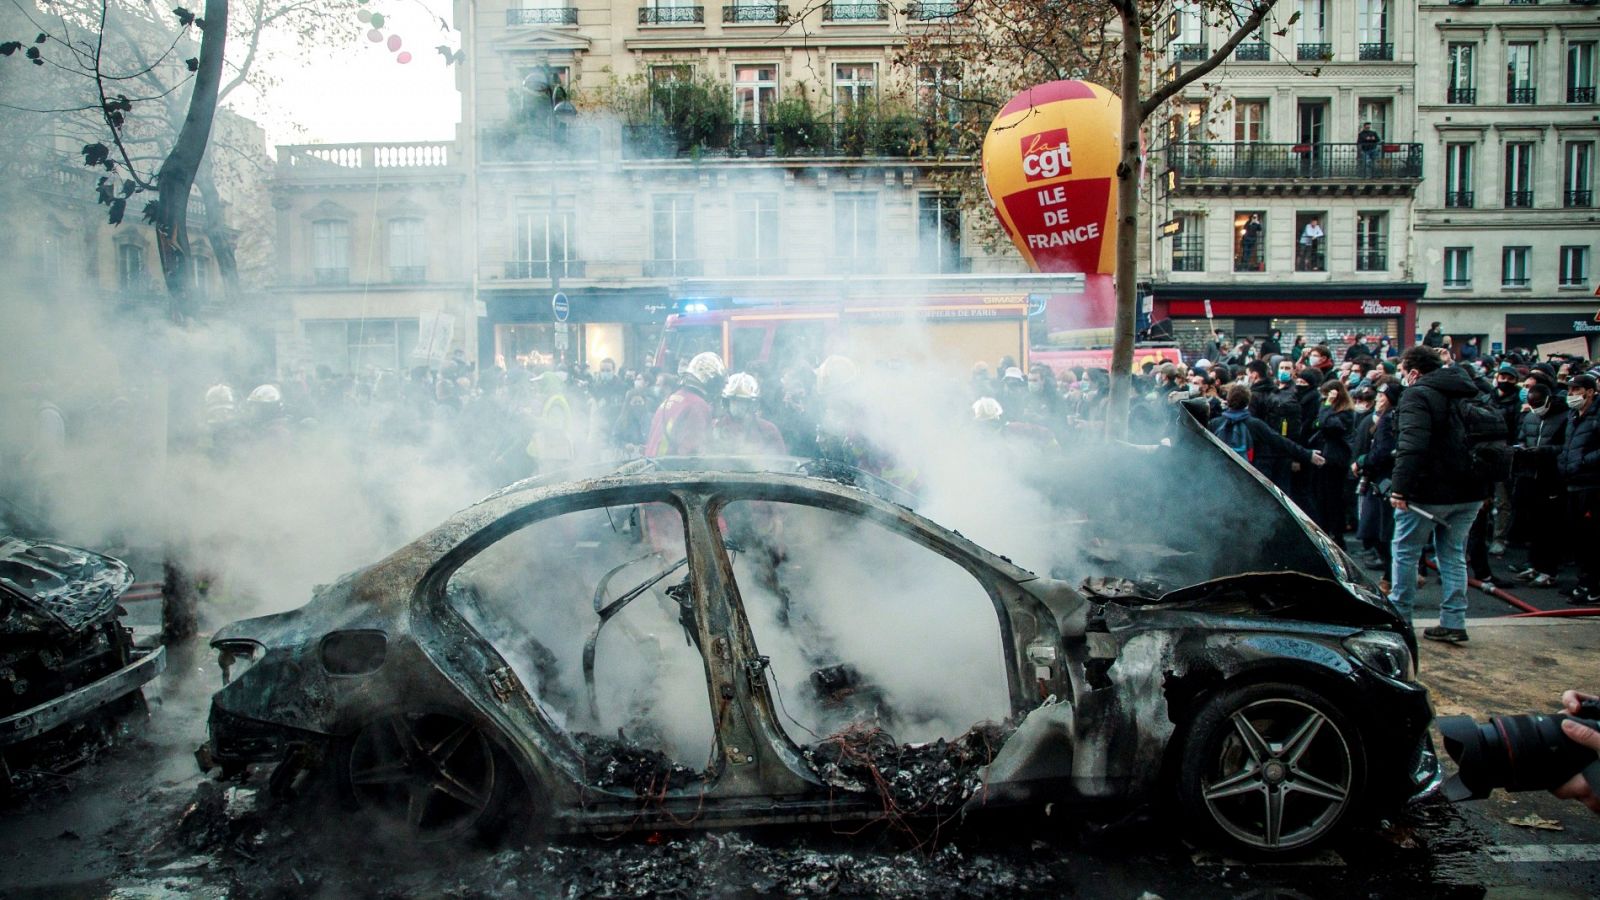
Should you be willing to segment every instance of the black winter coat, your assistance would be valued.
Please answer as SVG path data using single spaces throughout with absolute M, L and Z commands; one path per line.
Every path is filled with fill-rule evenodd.
M 1520 447 L 1515 456 L 1513 473 L 1515 478 L 1540 480 L 1554 477 L 1556 473 L 1556 458 L 1567 437 L 1570 415 L 1566 406 L 1557 407 L 1552 403 L 1548 412 L 1542 416 L 1533 412 L 1524 413 L 1515 431 L 1512 443 Z
M 1463 447 L 1451 438 L 1452 423 L 1451 406 L 1455 401 L 1476 396 L 1480 392 L 1473 380 L 1457 366 L 1446 366 L 1425 375 L 1402 393 L 1396 411 L 1396 455 L 1392 491 L 1410 502 L 1454 504 L 1480 501 L 1488 497 L 1490 485 L 1473 474 Z
M 1395 411 L 1391 410 L 1384 415 L 1373 420 L 1376 424 L 1367 435 L 1365 453 L 1360 459 L 1362 475 L 1375 485 L 1392 476 L 1395 461 L 1396 439 L 1395 425 L 1396 415 Z
M 1568 491 L 1600 490 L 1600 401 L 1592 401 L 1584 414 L 1572 414 L 1569 422 L 1566 441 L 1557 454 L 1557 469 Z
M 1350 466 L 1352 453 L 1354 414 L 1350 411 L 1335 412 L 1331 407 L 1323 406 L 1320 410 L 1308 443 L 1311 448 L 1320 450 L 1332 470 L 1342 472 Z

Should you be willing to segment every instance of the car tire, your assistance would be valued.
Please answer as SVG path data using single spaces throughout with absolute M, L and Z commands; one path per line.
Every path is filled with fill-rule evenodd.
M 1251 856 L 1274 856 L 1307 851 L 1322 843 L 1355 818 L 1365 794 L 1366 769 L 1363 745 L 1356 726 L 1331 700 L 1313 690 L 1293 684 L 1259 683 L 1225 689 L 1206 700 L 1188 726 L 1182 745 L 1177 787 L 1179 804 L 1194 837 L 1229 852 Z
M 519 780 L 503 749 L 481 722 L 449 712 L 395 712 L 375 717 L 337 745 L 333 763 L 341 793 L 386 836 L 418 842 L 444 842 L 492 839 L 500 829 Z

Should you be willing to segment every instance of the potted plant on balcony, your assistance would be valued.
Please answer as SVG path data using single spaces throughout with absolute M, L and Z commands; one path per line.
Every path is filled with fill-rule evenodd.
M 874 149 L 877 155 L 889 157 L 906 157 L 911 156 L 920 138 L 920 119 L 915 109 L 902 99 L 891 99 L 881 103 L 877 109 L 878 119 L 875 133 Z
M 777 101 L 771 109 L 772 133 L 777 155 L 781 157 L 795 156 L 814 151 L 821 143 L 821 128 L 803 87 L 794 94 Z

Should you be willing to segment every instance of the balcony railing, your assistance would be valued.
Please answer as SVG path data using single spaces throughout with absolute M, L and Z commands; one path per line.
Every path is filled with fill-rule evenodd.
M 826 4 L 823 10 L 823 20 L 831 22 L 872 22 L 886 20 L 888 16 L 888 3 L 867 3 L 855 2 L 837 3 L 831 2 Z
M 1445 191 L 1445 208 L 1464 208 L 1469 209 L 1474 207 L 1474 191 Z
M 1264 41 L 1247 41 L 1238 45 L 1235 51 L 1235 59 L 1239 61 L 1265 61 L 1270 59 L 1270 46 Z
M 726 264 L 727 274 L 731 276 L 774 276 L 787 274 L 788 268 L 786 259 L 780 258 L 734 258 L 728 260 Z
M 1476 103 L 1476 88 L 1452 87 L 1447 88 L 1446 100 L 1447 104 L 1472 105 Z
M 1508 275 L 1502 277 L 1502 287 L 1509 288 L 1526 288 L 1530 286 L 1530 278 L 1526 276 L 1519 277 Z
M 513 8 L 507 10 L 507 25 L 578 25 L 578 10 L 574 7 L 564 7 L 562 8 Z
M 1204 257 L 1203 246 L 1199 242 L 1192 244 L 1174 245 L 1171 269 L 1174 272 L 1204 272 Z
M 1533 208 L 1534 194 L 1532 190 L 1520 191 L 1515 191 L 1509 190 L 1505 192 L 1505 206 L 1508 208 Z
M 451 142 L 413 142 L 409 143 L 370 143 L 278 145 L 278 177 L 350 176 L 351 170 L 384 169 L 388 170 L 416 168 L 423 169 L 446 168 L 454 165 Z
M 704 24 L 704 6 L 648 6 L 638 8 L 638 25 L 673 25 Z
M 1358 144 L 1302 144 L 1177 142 L 1170 146 L 1169 163 L 1182 179 L 1260 179 L 1361 180 L 1400 181 L 1420 179 L 1422 174 L 1422 144 L 1379 144 L 1375 153 L 1363 154 Z
M 970 135 L 941 120 L 908 117 L 891 119 L 821 119 L 802 126 L 738 123 L 694 137 L 683 134 L 664 124 L 631 125 L 623 127 L 623 157 L 634 159 L 663 159 L 679 157 L 723 156 L 764 157 L 832 156 L 905 158 L 914 155 L 972 156 L 976 149 L 966 140 Z
M 1381 249 L 1358 249 L 1356 256 L 1356 271 L 1386 271 L 1388 267 L 1387 262 L 1387 250 Z
M 1568 208 L 1587 208 L 1593 206 L 1593 192 L 1589 190 L 1569 190 L 1564 192 L 1564 206 Z
M 395 283 L 419 283 L 426 280 L 426 266 L 390 266 L 389 271 L 389 281 Z
M 592 161 L 600 153 L 601 133 L 597 127 L 572 124 L 563 125 L 551 122 L 542 124 L 500 122 L 480 130 L 479 150 L 482 162 L 533 162 L 567 160 Z
M 1331 61 L 1333 57 L 1332 43 L 1299 43 L 1297 47 L 1297 59 L 1301 61 Z
M 1209 56 L 1208 46 L 1202 43 L 1173 43 L 1171 47 L 1172 58 L 1177 61 L 1203 61 Z
M 643 276 L 648 277 L 697 277 L 703 274 L 703 262 L 699 260 L 685 259 L 653 259 L 643 261 Z
M 551 277 L 552 273 L 561 278 L 584 278 L 586 270 L 584 261 L 576 260 L 515 260 L 504 262 L 504 278 L 509 279 L 543 279 Z
M 827 272 L 834 274 L 880 274 L 884 267 L 882 258 L 875 256 L 859 255 L 861 256 L 831 257 L 826 260 Z
M 1595 86 L 1568 86 L 1567 91 L 1567 103 L 1591 104 L 1596 102 L 1597 92 Z
M 1390 43 L 1360 43 L 1358 47 L 1358 60 L 1392 60 L 1394 56 L 1394 45 Z
M 313 280 L 316 285 L 341 285 L 348 284 L 350 280 L 348 267 L 342 267 L 334 268 L 325 267 L 313 269 Z
M 1443 280 L 1443 287 L 1448 288 L 1467 288 L 1471 286 L 1471 281 L 1470 277 L 1454 277 L 1446 276 Z
M 1537 90 L 1533 87 L 1515 87 L 1507 89 L 1507 104 L 1530 105 L 1536 103 Z
M 788 5 L 778 4 L 740 4 L 725 6 L 722 11 L 722 21 L 726 24 L 777 24 L 787 21 L 789 17 Z
M 1326 272 L 1326 251 L 1322 241 L 1318 241 L 1314 248 L 1307 245 L 1297 245 L 1295 270 L 1306 272 Z
M 956 0 L 913 0 L 906 5 L 906 17 L 912 21 L 928 21 L 949 18 L 956 16 L 960 10 L 960 2 Z

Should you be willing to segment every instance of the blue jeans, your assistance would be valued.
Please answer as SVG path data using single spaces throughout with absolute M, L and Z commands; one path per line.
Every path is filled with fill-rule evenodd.
M 1465 546 L 1473 523 L 1483 501 L 1458 504 L 1423 504 L 1422 508 L 1437 519 L 1437 524 L 1410 510 L 1396 510 L 1392 542 L 1391 587 L 1390 600 L 1409 623 L 1413 616 L 1417 569 L 1422 552 L 1429 538 L 1433 537 L 1444 594 L 1440 615 L 1440 626 L 1464 630 L 1467 605 L 1466 593 L 1468 576 Z

